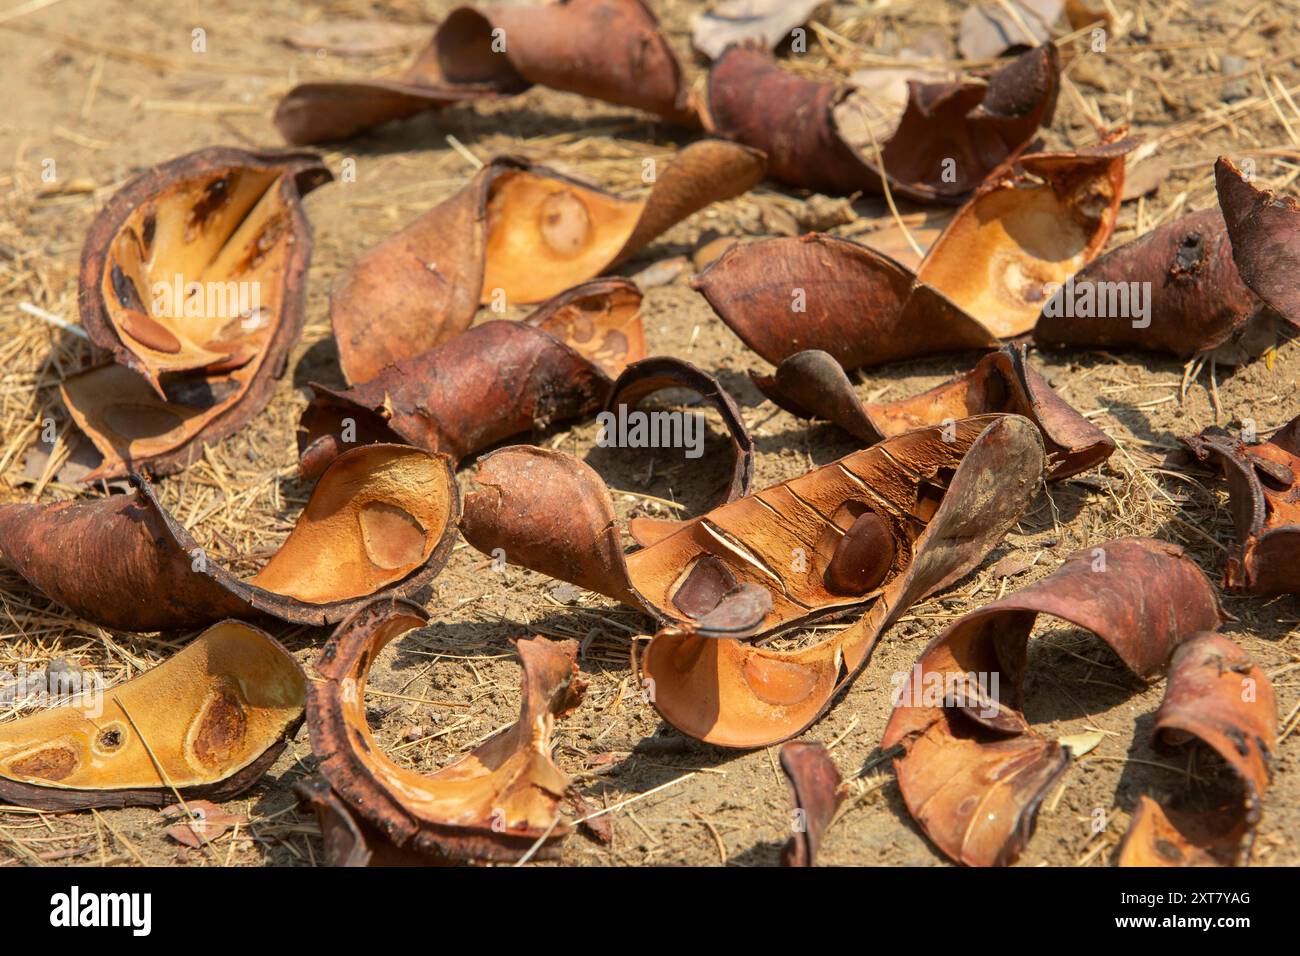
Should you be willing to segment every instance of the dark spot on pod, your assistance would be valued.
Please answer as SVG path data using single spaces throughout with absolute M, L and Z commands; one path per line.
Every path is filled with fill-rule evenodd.
M 163 379 L 161 384 L 169 402 L 197 409 L 205 409 L 224 401 L 238 389 L 238 383 L 231 379 L 212 379 L 188 377 L 169 377 Z
M 223 769 L 243 750 L 247 721 L 241 701 L 231 688 L 223 688 L 210 698 L 200 717 L 197 730 L 194 736 L 194 753 L 203 765 L 212 769 Z
M 1157 854 L 1164 859 L 1176 863 L 1181 863 L 1183 859 L 1183 854 L 1180 848 L 1176 844 L 1164 839 L 1157 839 L 1154 844 L 1154 848 Z
M 156 217 L 154 213 L 150 212 L 144 220 L 142 228 L 141 241 L 141 250 L 146 258 L 151 251 L 156 233 Z
M 100 734 L 98 741 L 98 746 L 102 749 L 108 751 L 112 751 L 121 747 L 123 740 L 121 731 L 116 729 L 109 729 Z
M 868 593 L 880 585 L 893 565 L 897 548 L 895 537 L 887 522 L 874 512 L 865 512 L 857 518 L 837 545 L 824 573 L 824 584 L 831 593 L 845 595 L 860 595 Z
M 673 595 L 672 602 L 679 611 L 691 618 L 698 618 L 715 609 L 724 595 L 736 587 L 736 578 L 724 562 L 715 556 L 709 555 L 699 560 Z
M 233 189 L 233 184 L 238 175 L 236 170 L 219 177 L 208 184 L 202 196 L 191 208 L 187 223 L 187 233 L 203 228 L 206 223 L 229 202 Z
M 118 264 L 114 263 L 111 268 L 110 273 L 111 282 L 115 297 L 121 307 L 145 313 L 146 309 L 133 280 L 124 272 Z
M 1198 270 L 1204 257 L 1205 251 L 1203 238 L 1200 233 L 1193 232 L 1184 237 L 1176 253 L 1174 273 L 1192 273 Z
M 8 766 L 9 772 L 21 776 L 56 781 L 63 779 L 75 770 L 78 762 L 77 755 L 71 748 L 64 746 L 53 746 L 28 755 L 12 762 Z

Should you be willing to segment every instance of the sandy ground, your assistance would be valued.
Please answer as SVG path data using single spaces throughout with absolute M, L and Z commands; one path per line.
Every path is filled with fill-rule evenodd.
M 87 344 L 19 311 L 22 301 L 76 321 L 76 269 L 82 238 L 96 210 L 136 171 L 205 145 L 279 145 L 269 114 L 278 96 L 300 79 L 397 70 L 411 52 L 346 59 L 291 50 L 282 40 L 295 26 L 322 19 L 368 15 L 411 24 L 429 23 L 452 2 L 220 3 L 65 0 L 0 23 L 0 47 L 9 93 L 0 128 L 0 500 L 32 500 L 32 489 L 17 482 L 21 451 L 45 415 L 64 421 L 56 387 L 62 377 L 95 361 Z M 508 639 L 532 633 L 583 640 L 582 669 L 591 686 L 583 706 L 557 728 L 555 758 L 593 804 L 607 807 L 664 786 L 614 813 L 609 846 L 574 835 L 563 846 L 565 864 L 773 864 L 788 833 L 789 799 L 774 750 L 730 753 L 681 738 L 644 703 L 629 670 L 629 643 L 649 627 L 638 614 L 516 568 L 495 574 L 462 542 L 427 600 L 435 621 L 383 653 L 372 678 L 371 723 L 398 761 L 425 771 L 450 762 L 518 712 L 518 671 Z M 1283 341 L 1267 359 L 1237 370 L 1203 367 L 1182 394 L 1183 363 L 1141 354 L 1039 352 L 1034 357 L 1063 397 L 1118 440 L 1120 450 L 1093 474 L 1050 487 L 981 569 L 936 599 L 918 605 L 886 637 L 867 671 L 809 735 L 828 743 L 853 787 L 848 808 L 826 839 L 821 860 L 829 864 L 930 865 L 944 862 L 911 822 L 878 744 L 889 710 L 890 675 L 910 669 L 918 652 L 951 618 L 1048 573 L 1072 550 L 1120 535 L 1151 535 L 1180 543 L 1215 581 L 1231 528 L 1222 481 L 1166 455 L 1203 426 L 1253 419 L 1262 433 L 1293 417 L 1300 347 Z M 479 160 L 509 151 L 632 194 L 639 191 L 642 158 L 667 158 L 687 135 L 641 115 L 537 88 L 510 101 L 428 115 L 323 152 L 332 169 L 355 158 L 357 182 L 327 185 L 305 199 L 316 233 L 305 331 L 268 411 L 182 475 L 159 482 L 162 498 L 208 543 L 221 533 L 240 554 L 264 553 L 286 534 L 309 489 L 293 477 L 295 425 L 309 381 L 342 383 L 327 319 L 326 289 L 362 251 L 461 186 L 475 167 L 451 139 Z M 1261 181 L 1295 191 L 1300 115 L 1280 92 L 1297 82 L 1296 2 L 1116 2 L 1126 23 L 1104 54 L 1073 57 L 1048 145 L 1091 143 L 1097 119 L 1155 137 L 1171 171 L 1156 193 L 1125 205 L 1113 244 L 1215 199 L 1211 163 L 1220 152 L 1256 157 Z M 1109 865 L 1139 794 L 1169 795 L 1194 782 L 1189 766 L 1152 751 L 1146 737 L 1164 682 L 1143 686 L 1089 633 L 1045 625 L 1031 644 L 1028 715 L 1045 734 L 1105 733 L 1045 804 L 1021 865 Z M 205 850 L 187 850 L 166 838 L 161 813 L 138 809 L 62 815 L 0 811 L 0 863 L 312 864 L 321 854 L 315 819 L 297 814 L 289 786 L 314 765 L 304 731 L 260 785 L 227 807 L 249 821 Z M 758 443 L 757 488 L 852 452 L 855 443 L 832 427 L 801 422 L 764 401 L 744 373 L 765 368 L 688 287 L 689 271 L 648 293 L 643 312 L 650 351 L 679 355 L 716 373 L 735 396 Z M 7 670 L 62 656 L 122 681 L 160 661 L 193 635 L 112 633 L 69 616 L 9 574 L 0 574 L 0 654 Z M 848 45 L 814 44 L 797 69 L 833 77 L 937 30 L 954 58 L 959 2 L 884 2 L 837 5 L 828 19 Z M 651 463 L 594 447 L 595 425 L 585 423 L 536 438 L 587 459 L 616 490 L 621 513 L 646 512 L 645 494 L 700 509 L 725 481 L 725 461 L 658 452 Z M 805 197 L 767 184 L 678 225 L 621 270 L 629 274 L 688 252 L 705 229 L 746 238 L 774 234 L 815 207 Z M 1283 720 L 1300 701 L 1297 601 L 1225 597 L 1231 633 L 1271 675 Z M 1253 859 L 1260 864 L 1297 864 L 1298 734 L 1282 742 Z M 862 396 L 899 399 L 969 368 L 972 355 L 896 364 L 859 377 Z M 689 24 L 698 2 L 653 2 L 691 75 Z M 280 625 L 270 628 L 309 666 L 327 633 Z M 859 200 L 838 233 L 859 236 L 885 213 L 879 200 Z M 991 563 L 1010 553 L 1034 562 L 1013 580 L 994 580 Z M 66 498 L 78 489 L 49 484 L 39 500 Z M 206 30 L 206 52 L 191 51 L 194 28 Z M 44 160 L 56 160 L 57 181 L 41 181 Z M 1099 807 L 1108 823 L 1100 834 L 1090 826 Z

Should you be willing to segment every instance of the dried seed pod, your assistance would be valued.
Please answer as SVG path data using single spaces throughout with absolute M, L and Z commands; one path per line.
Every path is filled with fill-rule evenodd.
M 624 556 L 612 503 L 598 476 L 585 464 L 556 452 L 517 446 L 488 454 L 479 464 L 479 491 L 467 495 L 462 530 L 469 543 L 488 554 L 500 547 L 507 560 L 615 598 L 671 624 L 650 644 L 639 670 L 655 686 L 654 701 L 664 718 L 691 736 L 724 746 L 761 746 L 794 736 L 820 716 L 838 689 L 856 677 L 880 633 L 910 604 L 973 568 L 1014 522 L 1038 488 L 1042 472 L 1042 442 L 1032 424 L 1018 416 L 984 416 L 955 423 L 949 434 L 937 427 L 908 433 L 714 510 L 640 550 Z M 865 594 L 835 594 L 826 588 L 825 573 L 845 532 L 867 511 L 887 522 L 897 549 L 883 586 Z M 733 639 L 799 623 L 821 614 L 866 603 L 872 604 L 861 624 L 801 652 L 781 653 Z
M 953 443 L 943 442 L 941 429 L 918 430 L 841 460 L 842 472 L 856 476 L 872 501 L 901 506 L 909 513 L 898 567 L 878 591 L 855 598 L 868 606 L 860 620 L 813 645 L 785 652 L 718 635 L 697 622 L 673 623 L 659 631 L 644 653 L 638 669 L 661 716 L 685 733 L 715 745 L 740 748 L 766 746 L 797 735 L 814 723 L 866 665 L 881 634 L 916 601 L 944 587 L 975 567 L 1016 521 L 1040 486 L 1043 463 L 1041 438 L 1029 422 L 1019 416 L 983 417 L 957 422 Z M 787 483 L 792 496 L 827 514 L 825 488 L 836 464 Z M 768 584 L 776 612 L 796 599 L 806 602 L 797 574 L 781 574 L 780 589 Z M 906 469 L 904 476 L 891 476 L 866 467 L 877 450 Z M 813 524 L 786 500 L 772 498 L 784 525 Z M 743 540 L 747 545 L 759 539 L 758 530 L 767 530 L 768 558 L 782 534 L 771 528 L 753 530 Z M 735 559 L 728 567 L 739 578 L 745 572 Z M 955 459 L 948 459 L 948 444 L 956 445 Z M 815 570 L 820 562 L 814 558 L 806 561 Z
M 332 177 L 317 156 L 307 153 L 254 153 L 228 148 L 209 148 L 164 163 L 136 177 L 115 195 L 95 219 L 82 250 L 79 302 L 82 321 L 92 341 L 111 352 L 116 363 L 69 377 L 62 386 L 63 399 L 78 427 L 89 437 L 104 460 L 83 481 L 122 477 L 131 469 L 163 474 L 184 468 L 208 443 L 234 432 L 264 408 L 301 329 L 312 232 L 301 206 L 301 197 Z
M 537 84 L 655 113 L 675 122 L 694 124 L 680 67 L 649 8 L 640 0 L 570 0 L 552 5 L 493 5 L 482 8 L 458 7 L 440 25 L 428 46 L 398 80 L 362 79 L 301 84 L 278 103 L 275 124 L 288 142 L 302 144 L 344 139 L 391 120 L 401 119 L 468 100 L 514 94 Z
M 464 188 L 365 254 L 335 288 L 331 297 L 331 318 L 345 376 L 353 385 L 376 377 L 386 365 L 416 356 L 469 328 L 480 302 L 533 303 L 552 297 L 619 264 L 674 224 L 711 203 L 743 193 L 763 177 L 761 155 L 730 143 L 706 139 L 686 147 L 660 172 L 644 201 L 621 198 L 522 160 L 502 156 L 489 163 Z
M 818 234 L 760 241 L 733 247 L 691 282 L 722 319 L 752 349 L 774 365 L 810 348 L 824 350 L 848 370 L 931 354 L 997 346 L 1000 339 L 1028 332 L 1051 288 L 1098 252 L 1112 231 L 1122 183 L 1124 156 L 1137 142 L 1126 138 L 1070 154 L 1044 153 L 1022 156 L 1019 169 L 1006 165 L 959 210 L 927 253 L 917 274 L 879 252 L 844 239 Z
M 881 743 L 882 750 L 902 746 L 903 754 L 894 760 L 900 791 L 913 817 L 938 848 L 954 860 L 972 866 L 1006 865 L 1016 860 L 1031 835 L 1039 804 L 1071 763 L 1070 749 L 1035 732 L 1022 715 L 1028 639 L 1039 615 L 1045 614 L 1093 632 L 1112 648 L 1134 675 L 1148 677 L 1163 668 L 1176 644 L 1198 631 L 1216 628 L 1224 618 L 1213 588 L 1178 546 L 1150 539 L 1130 538 L 1110 541 L 1072 554 L 1054 574 L 958 619 L 924 650 L 900 694 Z
M 1274 311 L 1293 325 L 1300 327 L 1300 252 L 1300 206 L 1293 197 L 1276 196 L 1270 191 L 1257 189 L 1226 157 L 1220 157 L 1215 164 L 1216 187 L 1220 205 L 1231 242 L 1234 261 L 1242 281 Z
M 875 100 L 851 87 L 808 80 L 783 70 L 766 50 L 742 46 L 730 47 L 715 63 L 708 77 L 705 125 L 711 132 L 763 150 L 768 156 L 771 177 L 787 184 L 831 193 L 882 192 L 882 176 L 888 176 L 892 193 L 921 201 L 953 201 L 981 183 L 991 171 L 1023 149 L 1041 125 L 1050 124 L 1058 89 L 1059 59 L 1055 46 L 1048 44 L 1026 52 L 984 83 L 909 84 L 909 99 L 903 113 L 883 115 Z M 877 163 L 876 145 L 884 165 Z
M 409 360 L 399 360 L 368 381 L 343 391 L 312 384 L 316 397 L 300 419 L 299 442 L 305 476 L 315 475 L 351 442 L 405 441 L 427 450 L 445 453 L 458 461 L 510 436 L 592 413 L 604 404 L 615 376 L 646 354 L 640 316 L 641 294 L 629 279 L 607 278 L 584 283 L 547 302 L 524 322 L 492 321 L 479 325 Z
M 279 373 L 302 324 L 302 288 L 311 250 L 311 229 L 301 209 L 302 196 L 333 178 L 317 154 L 298 152 L 253 152 L 216 146 L 182 156 L 145 171 L 119 190 L 95 218 L 82 249 L 79 300 L 82 322 L 92 342 L 111 352 L 115 361 L 142 375 L 160 398 L 168 397 L 161 377 L 178 373 L 231 371 L 252 363 L 269 366 L 267 375 Z M 249 287 L 249 294 L 229 296 L 227 282 Z
M 602 481 L 590 467 L 564 454 L 520 445 L 501 449 L 482 458 L 476 480 L 482 490 L 467 494 L 461 529 L 470 544 L 487 554 L 503 548 L 507 560 L 628 603 L 657 618 L 698 629 L 698 620 L 718 606 L 711 600 L 748 583 L 772 594 L 772 606 L 765 618 L 751 622 L 751 631 L 764 633 L 826 611 L 864 603 L 873 593 L 834 594 L 824 582 L 844 536 L 866 512 L 879 516 L 893 554 L 889 575 L 895 578 L 912 560 L 913 546 L 967 452 L 994 416 L 957 422 L 948 441 L 940 428 L 917 430 L 717 508 L 625 557 L 610 497 Z M 1025 442 L 1040 449 L 1041 441 Z
M 611 387 L 606 405 L 605 425 L 613 424 L 622 409 L 636 409 L 652 396 L 663 390 L 684 389 L 695 393 L 718 413 L 729 437 L 733 471 L 719 503 L 731 502 L 747 494 L 753 477 L 754 444 L 735 401 L 713 376 L 691 364 L 677 358 L 661 356 L 644 359 L 628 366 Z M 682 527 L 686 521 L 637 516 L 629 522 L 629 532 L 640 545 L 648 545 Z
M 1168 352 L 1183 358 L 1239 342 L 1249 355 L 1259 332 L 1271 333 L 1267 310 L 1238 274 L 1222 213 L 1214 208 L 1185 215 L 1105 254 L 1074 275 L 1045 306 L 1033 332 L 1036 343 L 1048 346 L 1123 348 Z M 1219 360 L 1232 360 L 1232 353 L 1225 349 Z
M 1228 588 L 1241 592 L 1267 596 L 1300 592 L 1300 570 L 1294 558 L 1300 543 L 1300 481 L 1300 417 L 1295 418 L 1266 441 L 1250 446 L 1215 427 L 1183 441 L 1198 458 L 1218 464 L 1226 476 L 1237 543 L 1226 559 L 1224 581 Z
M 86 619 L 109 627 L 145 631 L 196 626 L 226 617 L 263 613 L 286 621 L 319 625 L 338 621 L 378 592 L 410 594 L 427 584 L 445 564 L 455 540 L 460 494 L 448 459 L 409 447 L 377 444 L 344 452 L 323 474 L 288 538 L 257 574 L 243 582 L 202 549 L 186 529 L 158 503 L 148 483 L 136 477 L 137 493 L 98 499 L 0 506 L 0 549 L 5 563 L 53 600 Z
M 814 865 L 825 832 L 847 794 L 847 789 L 827 748 L 819 742 L 799 740 L 785 743 L 780 750 L 780 765 L 791 787 L 795 809 L 792 835 L 782 850 L 782 865 L 794 867 L 810 867 Z
M 1276 745 L 1277 717 L 1273 689 L 1265 673 L 1227 636 L 1211 632 L 1201 632 L 1183 642 L 1174 654 L 1162 702 L 1156 713 L 1151 736 L 1157 748 L 1176 754 L 1192 743 L 1204 745 L 1219 755 L 1237 776 L 1241 794 L 1230 804 L 1216 811 L 1201 812 L 1168 808 L 1143 795 L 1119 852 L 1120 866 L 1244 865 L 1248 860 L 1253 833 L 1262 813 L 1262 796 L 1271 781 L 1271 758 Z
M 177 800 L 227 800 L 240 794 L 261 779 L 300 726 L 306 695 L 306 678 L 295 659 L 273 638 L 248 624 L 228 619 L 212 626 L 165 662 L 123 684 L 103 692 L 102 713 L 91 705 L 100 690 L 86 687 L 79 701 L 0 725 L 0 803 L 60 811 L 97 807 L 164 806 Z
M 554 855 L 555 844 L 570 829 L 561 819 L 561 803 L 570 793 L 570 780 L 550 761 L 551 731 L 555 722 L 580 704 L 586 685 L 577 675 L 577 641 L 552 642 L 544 638 L 520 639 L 515 645 L 523 666 L 520 720 L 454 763 L 428 776 L 400 767 L 383 753 L 367 725 L 364 696 L 369 670 L 381 650 L 394 638 L 427 622 L 427 614 L 416 605 L 395 599 L 370 602 L 338 627 L 316 666 L 324 680 L 311 684 L 308 707 L 312 749 L 320 761 L 320 772 L 355 816 L 382 834 L 396 848 L 445 859 L 517 860 L 544 839 L 538 858 Z
M 354 867 L 423 866 L 438 865 L 439 859 L 394 846 L 375 828 L 356 816 L 351 809 L 332 789 L 327 780 L 317 774 L 296 782 L 293 788 L 302 809 L 315 812 L 321 832 L 324 855 L 324 865 L 332 867 Z
M 827 352 L 813 350 L 797 353 L 782 361 L 771 377 L 750 373 L 757 388 L 778 406 L 800 417 L 826 419 L 868 444 L 912 429 L 981 414 L 999 412 L 1023 415 L 1040 427 L 1048 454 L 1048 479 L 1057 480 L 1085 471 L 1106 459 L 1115 449 L 1114 441 L 1060 398 L 1027 360 L 1027 347 L 1009 344 L 981 359 L 968 373 L 910 398 L 888 403 L 861 402 L 841 365 Z
M 1121 202 L 1126 156 L 1141 140 L 1121 137 L 1121 131 L 1105 137 L 1100 144 L 1075 151 L 1028 154 L 989 177 L 963 206 L 926 253 L 917 273 L 917 280 L 936 289 L 1001 339 L 1030 332 L 1052 290 L 1096 257 L 1112 235 Z

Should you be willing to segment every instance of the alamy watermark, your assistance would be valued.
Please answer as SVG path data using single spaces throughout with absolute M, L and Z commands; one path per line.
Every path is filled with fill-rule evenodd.
M 263 321 L 259 281 L 230 281 L 186 282 L 183 275 L 177 273 L 171 282 L 156 281 L 151 285 L 152 309 L 154 317 L 177 318 L 239 318 L 245 330 L 255 328 Z
M 615 411 L 605 411 L 597 414 L 597 422 L 601 427 L 597 440 L 598 446 L 621 448 L 683 448 L 687 458 L 698 459 L 703 455 L 705 429 L 703 417 L 697 414 L 674 411 L 661 411 L 647 412 L 630 409 L 621 403 Z
M 98 673 L 56 660 L 43 667 L 29 671 L 25 664 L 19 664 L 16 670 L 9 672 L 0 672 L 0 710 L 34 707 L 44 708 L 69 705 L 76 705 L 86 717 L 95 718 L 103 714 L 104 682 Z
M 1133 328 L 1144 329 L 1151 325 L 1151 282 L 1116 282 L 1077 280 L 1071 275 L 1064 284 L 1052 282 L 1045 284 L 1044 291 L 1047 301 L 1042 312 L 1049 317 L 1078 318 L 1131 318 Z
M 919 662 L 912 670 L 893 673 L 890 678 L 892 703 L 894 707 L 956 707 L 968 710 L 984 719 L 992 719 L 1000 713 L 999 700 L 999 672 L 959 672 L 925 671 Z

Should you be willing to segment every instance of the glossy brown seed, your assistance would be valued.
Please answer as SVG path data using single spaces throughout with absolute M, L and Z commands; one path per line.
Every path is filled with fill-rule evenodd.
M 887 522 L 876 513 L 868 511 L 859 516 L 837 544 L 825 572 L 826 589 L 837 594 L 865 595 L 880 585 L 894 563 L 897 552 L 895 537 Z

